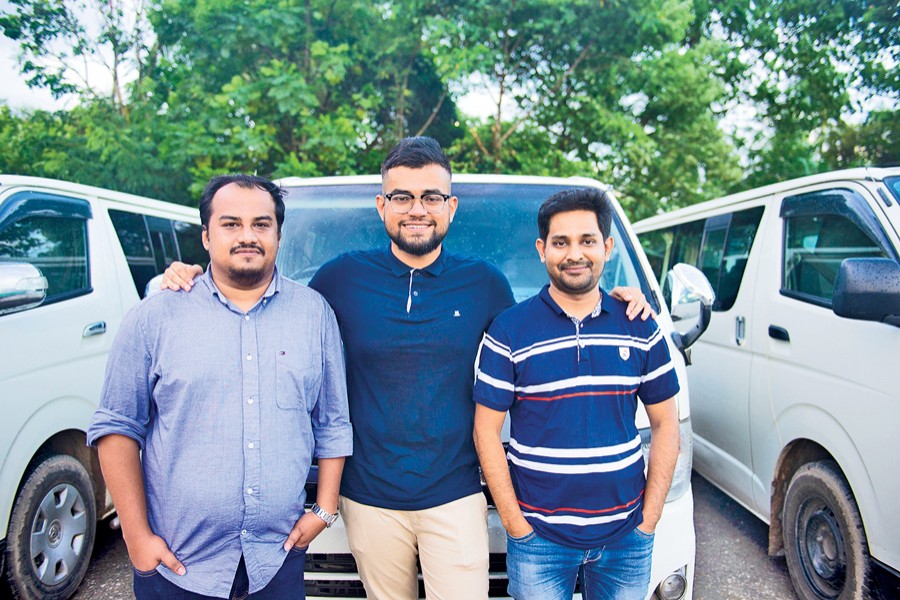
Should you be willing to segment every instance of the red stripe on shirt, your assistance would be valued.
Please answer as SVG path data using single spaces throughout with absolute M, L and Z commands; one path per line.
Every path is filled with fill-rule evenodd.
M 639 501 L 643 495 L 643 490 L 635 499 L 625 504 L 609 508 L 596 510 L 563 507 L 555 509 L 546 509 L 530 505 L 521 501 L 518 502 L 521 507 L 547 514 L 553 514 L 559 512 L 569 512 L 589 514 L 599 514 L 611 512 L 631 507 Z
M 637 388 L 629 390 L 592 391 L 579 392 L 548 397 L 532 396 L 517 396 L 516 400 L 525 401 L 541 401 L 546 402 L 559 400 L 576 397 L 589 396 L 625 395 L 631 395 L 637 392 Z

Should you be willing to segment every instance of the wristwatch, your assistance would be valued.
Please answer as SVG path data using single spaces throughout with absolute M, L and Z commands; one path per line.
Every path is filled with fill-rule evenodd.
M 316 503 L 314 503 L 311 508 L 311 512 L 323 520 L 326 524 L 326 528 L 331 527 L 338 518 L 339 515 L 338 512 L 334 514 L 329 513 L 323 509 Z

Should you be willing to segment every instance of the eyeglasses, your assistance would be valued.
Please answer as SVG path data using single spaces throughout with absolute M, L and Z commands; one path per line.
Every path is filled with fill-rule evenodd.
M 416 198 L 420 198 L 423 206 L 427 213 L 432 214 L 438 214 L 442 212 L 447 202 L 451 197 L 450 195 L 430 193 L 416 196 L 405 193 L 390 193 L 383 196 L 389 203 L 393 212 L 400 214 L 405 214 L 409 212 L 414 205 Z

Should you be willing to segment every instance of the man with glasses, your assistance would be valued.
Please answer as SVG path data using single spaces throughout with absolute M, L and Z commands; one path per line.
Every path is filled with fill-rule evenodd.
M 412 600 L 419 597 L 416 564 L 418 556 L 422 569 L 428 599 L 486 599 L 488 592 L 488 559 L 487 506 L 481 487 L 472 435 L 474 408 L 472 401 L 473 367 L 480 340 L 495 316 L 515 303 L 507 278 L 489 263 L 446 253 L 441 246 L 458 207 L 458 199 L 451 194 L 451 166 L 437 142 L 428 136 L 402 139 L 382 163 L 382 194 L 376 195 L 376 207 L 391 243 L 382 248 L 347 253 L 322 266 L 308 285 L 326 297 L 337 315 L 345 346 L 351 419 L 354 424 L 354 453 L 345 464 L 340 503 L 352 552 L 369 599 Z M 631 315 L 648 308 L 639 292 L 625 288 L 622 295 L 634 298 Z M 173 285 L 186 285 L 173 266 L 166 273 Z

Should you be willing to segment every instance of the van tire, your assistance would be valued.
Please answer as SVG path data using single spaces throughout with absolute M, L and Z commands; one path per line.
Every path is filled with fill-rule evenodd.
M 793 585 L 799 597 L 804 600 L 848 600 L 869 597 L 870 562 L 867 541 L 861 518 L 849 485 L 835 462 L 829 459 L 805 464 L 795 473 L 788 486 L 783 513 L 783 530 L 786 561 Z
M 37 599 L 60 600 L 70 597 L 80 584 L 87 570 L 94 544 L 96 524 L 96 510 L 94 493 L 90 478 L 83 465 L 73 457 L 65 455 L 52 455 L 43 459 L 30 473 L 19 491 L 14 504 L 7 537 L 7 578 L 14 598 L 25 600 Z M 37 558 L 32 560 L 33 552 Z

